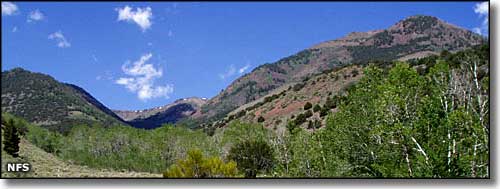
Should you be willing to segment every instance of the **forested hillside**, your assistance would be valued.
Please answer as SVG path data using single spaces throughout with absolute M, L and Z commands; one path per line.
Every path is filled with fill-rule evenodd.
M 83 124 L 99 124 L 109 126 L 126 124 L 123 120 L 81 88 L 74 85 L 62 83 L 47 75 L 28 71 L 21 68 L 16 68 L 8 71 L 2 72 L 2 95 L 2 112 L 8 112 L 44 127 L 61 132 L 68 132 L 72 125 Z

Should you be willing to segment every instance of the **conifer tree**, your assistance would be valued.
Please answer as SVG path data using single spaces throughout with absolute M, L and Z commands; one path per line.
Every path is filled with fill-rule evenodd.
M 16 128 L 14 119 L 10 119 L 5 126 L 4 134 L 3 139 L 4 149 L 6 152 L 14 157 L 18 157 L 19 147 L 20 137 L 19 139 L 17 128 Z

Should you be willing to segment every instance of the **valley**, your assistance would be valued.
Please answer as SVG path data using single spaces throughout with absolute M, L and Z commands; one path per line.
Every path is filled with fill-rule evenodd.
M 2 130 L 8 137 L 21 136 L 18 159 L 2 151 L 2 162 L 24 160 L 30 161 L 35 168 L 34 172 L 20 177 L 124 177 L 262 178 L 489 178 L 489 111 L 490 69 L 488 39 L 472 32 L 431 16 L 416 15 L 404 19 L 385 29 L 363 32 L 353 32 L 342 38 L 320 43 L 272 63 L 263 64 L 238 78 L 213 98 L 186 97 L 165 105 L 143 110 L 110 110 L 79 86 L 60 82 L 48 75 L 17 68 L 2 72 Z M 1 177 L 19 177 L 4 172 Z

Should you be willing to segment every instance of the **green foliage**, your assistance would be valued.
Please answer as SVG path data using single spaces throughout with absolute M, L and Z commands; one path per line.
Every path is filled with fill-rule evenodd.
M 18 131 L 14 121 L 14 119 L 9 119 L 6 123 L 3 128 L 3 150 L 13 157 L 18 157 L 19 149 L 19 145 L 20 139 Z
M 388 31 L 384 31 L 379 33 L 373 36 L 374 40 L 374 45 L 378 46 L 387 45 L 391 45 L 392 42 L 394 37 L 391 35 L 390 35 Z
M 10 100 L 2 100 L 2 112 L 7 112 L 31 122 L 43 122 L 45 127 L 55 131 L 65 133 L 69 131 L 72 126 L 80 124 L 91 124 L 98 123 L 108 126 L 123 124 L 118 117 L 114 117 L 111 111 L 106 108 L 82 89 L 73 85 L 62 83 L 47 75 L 37 73 L 33 73 L 20 68 L 16 68 L 2 73 L 2 94 L 9 94 L 4 98 Z
M 41 127 L 33 125 L 28 125 L 28 131 L 26 135 L 26 139 L 33 143 L 35 145 L 47 152 L 56 154 L 60 152 L 60 150 L 64 144 L 63 143 L 63 136 L 57 132 L 53 132 Z
M 273 150 L 265 141 L 259 140 L 256 141 L 252 140 L 248 140 L 239 143 L 232 147 L 229 153 L 228 158 L 236 161 L 239 169 L 245 172 L 245 178 L 255 178 L 257 174 L 261 171 L 268 171 L 272 169 L 274 165 L 274 161 Z
M 212 155 L 219 155 L 216 146 L 202 130 L 198 130 L 194 131 L 190 129 L 168 125 L 152 130 L 147 130 L 118 126 L 110 128 L 105 128 L 99 125 L 87 126 L 83 125 L 75 127 L 63 140 L 64 145 L 59 154 L 64 159 L 71 160 L 76 163 L 98 168 L 109 168 L 117 170 L 122 170 L 148 172 L 160 173 L 164 171 L 177 160 L 184 158 L 187 152 L 191 149 L 203 149 L 205 154 Z
M 329 115 L 327 114 L 331 111 L 327 108 L 323 107 L 320 111 L 320 117 L 325 117 L 323 116 Z
M 235 161 L 230 161 L 226 163 L 222 161 L 219 157 L 212 157 L 208 158 L 204 157 L 202 151 L 198 149 L 194 150 L 187 151 L 187 158 L 183 160 L 182 159 L 177 161 L 176 164 L 170 166 L 162 175 L 166 178 L 220 178 L 235 177 L 237 174 L 237 169 Z
M 305 123 L 307 119 L 307 115 L 304 113 L 300 113 L 300 115 L 299 113 L 293 122 L 293 125 L 297 125 L 298 126 L 304 123 L 304 121 Z
M 312 104 L 310 102 L 306 102 L 303 108 L 304 110 L 308 110 L 312 108 Z
M 1 117 L 1 119 L 2 125 L 6 125 L 10 124 L 15 126 L 20 136 L 24 136 L 26 133 L 28 129 L 28 122 L 23 119 L 16 117 L 13 115 L 9 113 L 2 112 Z M 9 123 L 9 122 L 13 122 L 14 123 Z
M 288 175 L 292 177 L 321 177 L 325 173 L 326 163 L 324 160 L 325 157 L 323 153 L 321 153 L 321 142 L 318 134 L 313 134 L 308 132 L 304 130 L 298 130 L 292 134 L 291 138 L 290 147 L 290 152 L 291 160 L 289 166 Z
M 313 114 L 311 110 L 309 110 L 305 112 L 304 115 L 307 119 L 308 118 L 312 116 Z
M 261 123 L 265 121 L 265 118 L 261 116 L 259 116 L 257 120 L 260 124 Z
M 297 91 L 301 90 L 305 85 L 305 82 L 302 82 L 298 83 L 294 85 L 293 86 L 292 90 L 296 92 Z
M 321 107 L 319 104 L 316 104 L 313 108 L 313 112 L 316 112 L 314 113 L 321 111 L 322 108 Z
M 216 134 L 215 138 L 220 138 L 220 144 L 222 148 L 230 148 L 234 145 L 241 142 L 249 140 L 258 141 L 269 141 L 273 137 L 271 131 L 259 124 L 255 124 L 243 123 L 238 121 L 234 121 L 229 124 L 229 126 L 221 130 Z
M 264 103 L 272 102 L 274 100 L 280 97 L 278 96 L 281 94 L 275 94 L 264 98 Z
M 481 120 L 481 116 L 488 117 L 475 109 L 466 107 L 477 107 L 476 100 L 460 93 L 452 94 L 457 87 L 471 87 L 467 90 L 474 91 L 473 78 L 469 75 L 470 71 L 465 65 L 459 68 L 451 69 L 447 61 L 437 60 L 426 75 L 420 75 L 406 63 L 397 63 L 386 73 L 375 67 L 366 68 L 365 75 L 357 85 L 350 89 L 347 97 L 340 105 L 338 112 L 327 119 L 327 127 L 324 132 L 326 160 L 327 164 L 343 162 L 336 173 L 343 176 L 370 177 L 388 177 L 392 178 L 409 177 L 429 178 L 456 177 L 488 177 L 488 130 Z M 484 91 L 476 90 L 477 95 L 484 97 Z M 461 80 L 457 80 L 453 75 L 458 75 Z

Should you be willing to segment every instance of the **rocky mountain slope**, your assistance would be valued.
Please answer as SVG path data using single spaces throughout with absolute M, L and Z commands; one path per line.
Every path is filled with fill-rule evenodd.
M 300 81 L 306 77 L 334 68 L 371 61 L 380 61 L 403 60 L 427 56 L 433 54 L 437 54 L 444 50 L 453 52 L 486 42 L 486 39 L 472 32 L 445 22 L 437 18 L 429 16 L 412 16 L 398 22 L 387 29 L 364 32 L 354 32 L 340 39 L 324 42 L 273 63 L 265 64 L 256 68 L 251 72 L 237 79 L 218 95 L 208 101 L 201 109 L 201 113 L 193 116 L 199 123 L 207 123 L 222 119 L 226 114 L 243 105 L 265 96 L 275 89 L 294 82 Z
M 230 119 L 238 119 L 244 122 L 259 122 L 266 127 L 276 130 L 277 128 L 281 132 L 285 129 L 288 122 L 298 120 L 297 125 L 302 126 L 306 129 L 317 129 L 325 124 L 325 117 L 328 113 L 336 111 L 336 104 L 335 99 L 345 94 L 346 90 L 357 82 L 363 75 L 363 67 L 356 65 L 352 65 L 341 68 L 327 71 L 323 73 L 314 75 L 301 81 L 273 91 L 269 94 L 253 102 L 244 105 L 234 110 L 225 118 L 227 123 Z M 304 118 L 297 118 L 302 116 Z
M 126 124 L 123 120 L 81 88 L 74 85 L 59 82 L 50 76 L 39 73 L 34 73 L 20 68 L 16 68 L 2 73 L 2 91 L 1 95 L 2 103 L 2 112 L 8 112 L 34 123 L 51 129 L 63 132 L 69 131 L 71 125 L 84 124 L 90 125 L 96 123 L 108 126 L 120 124 Z
M 131 111 L 113 110 L 114 114 L 115 113 L 128 123 L 133 126 L 139 128 L 155 128 L 167 123 L 175 123 L 182 119 L 190 117 L 194 114 L 199 112 L 201 106 L 205 104 L 207 100 L 203 98 L 192 97 L 190 98 L 185 98 L 177 100 L 173 103 L 151 109 Z

